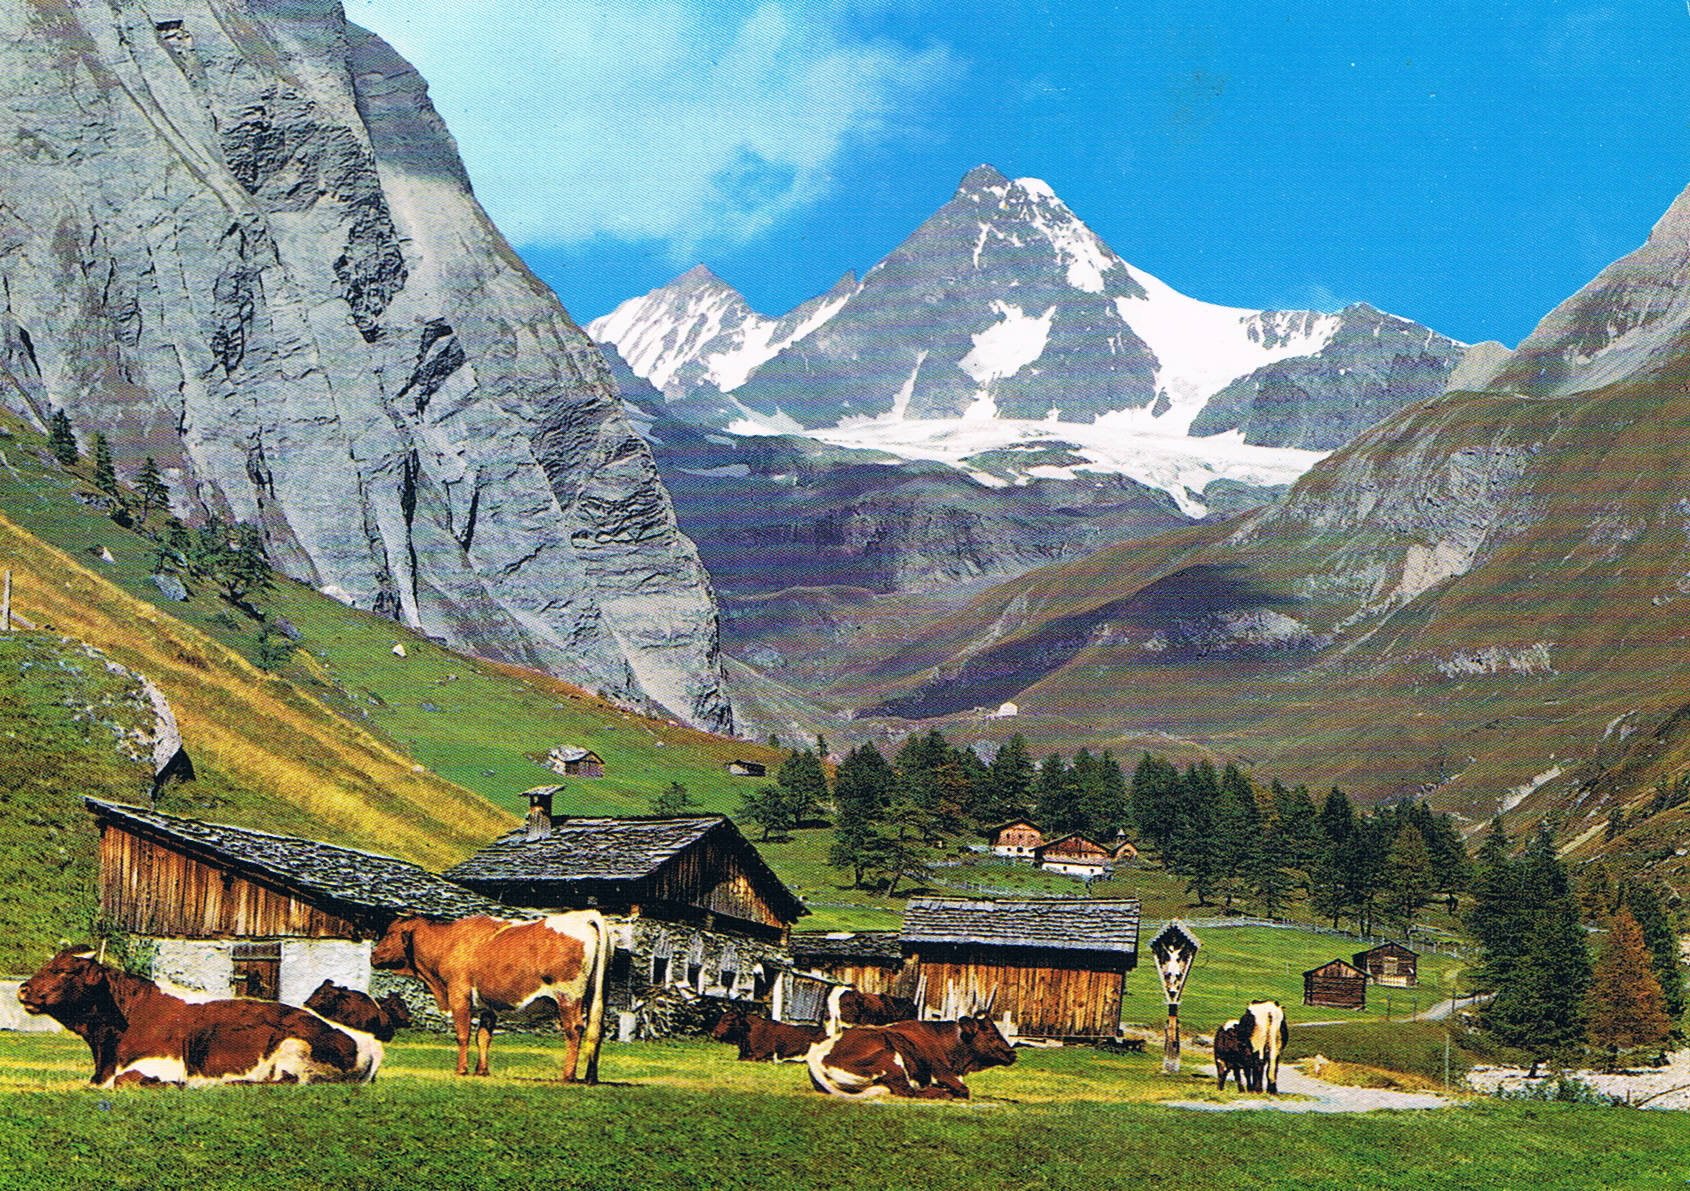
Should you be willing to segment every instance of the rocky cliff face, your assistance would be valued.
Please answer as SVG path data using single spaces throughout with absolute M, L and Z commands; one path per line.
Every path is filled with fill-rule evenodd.
M 378 38 L 346 22 L 337 0 L 187 0 L 169 5 L 25 0 L 0 9 L 0 140 L 0 399 L 38 421 L 62 407 L 82 431 L 106 430 L 125 469 L 149 453 L 166 466 L 177 510 L 258 522 L 280 567 L 350 604 L 393 616 L 476 652 L 534 665 L 715 729 L 732 725 L 718 666 L 714 601 L 694 548 L 678 530 L 649 452 L 623 415 L 602 357 L 510 250 L 474 201 L 454 147 L 417 74 Z

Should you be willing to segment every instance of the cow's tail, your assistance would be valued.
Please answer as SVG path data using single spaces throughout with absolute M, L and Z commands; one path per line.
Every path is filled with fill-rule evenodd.
M 841 1003 L 843 996 L 850 986 L 841 984 L 831 988 L 827 994 L 825 1029 L 828 1036 L 833 1037 L 842 1033 L 844 1027 Z
M 587 1015 L 584 1043 L 587 1055 L 585 1077 L 587 1083 L 596 1084 L 598 1080 L 598 1063 L 603 1031 L 606 995 L 606 976 L 610 955 L 614 945 L 609 925 L 601 913 L 594 912 L 591 921 L 595 936 L 595 943 L 592 975 L 589 988 L 590 1002 Z

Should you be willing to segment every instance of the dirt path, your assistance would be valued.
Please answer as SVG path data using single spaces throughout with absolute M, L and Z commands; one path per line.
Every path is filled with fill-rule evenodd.
M 1222 1102 L 1190 1101 L 1168 1101 L 1171 1106 L 1203 1111 L 1268 1110 L 1286 1112 L 1355 1113 L 1377 1110 L 1404 1110 L 1442 1108 L 1453 1102 L 1442 1095 L 1344 1086 L 1317 1079 L 1286 1065 L 1280 1070 L 1279 1091 L 1309 1099 L 1289 1099 L 1260 1096 L 1242 1097 Z

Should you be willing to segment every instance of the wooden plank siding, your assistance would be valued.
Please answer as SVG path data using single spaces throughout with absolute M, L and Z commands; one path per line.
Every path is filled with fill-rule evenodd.
M 817 962 L 812 960 L 797 965 L 805 971 L 812 971 L 849 985 L 864 993 L 913 996 L 918 981 L 915 965 L 905 966 L 856 961 Z
M 102 916 L 130 933 L 149 936 L 199 938 L 300 937 L 358 939 L 372 936 L 349 920 L 317 908 L 300 897 L 223 868 L 210 865 L 156 841 L 105 824 L 101 830 L 99 899 Z
M 1120 956 L 1014 948 L 958 947 L 928 944 L 919 950 L 919 975 L 924 984 L 924 1008 L 949 1015 L 966 1012 L 974 1005 L 983 1006 L 996 993 L 992 1016 L 999 1019 L 1008 1012 L 1019 1032 L 1033 1037 L 1072 1038 L 1114 1037 L 1120 1023 L 1126 964 Z

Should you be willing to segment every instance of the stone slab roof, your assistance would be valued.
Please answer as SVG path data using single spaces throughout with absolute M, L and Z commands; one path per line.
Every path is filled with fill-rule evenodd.
M 481 914 L 508 918 L 510 909 L 409 862 L 390 857 L 309 840 L 173 816 L 87 797 L 83 802 L 99 821 L 157 836 L 186 846 L 186 850 L 238 868 L 263 874 L 310 897 L 318 897 L 360 909 L 451 920 Z
M 935 943 L 1018 947 L 1137 955 L 1140 906 L 1138 899 L 1024 899 L 1012 901 L 993 901 L 950 898 L 918 898 L 910 900 L 899 937 L 902 944 Z
M 798 962 L 812 961 L 835 962 L 855 960 L 864 961 L 902 961 L 898 931 L 871 931 L 849 932 L 796 931 L 791 934 L 790 951 Z

